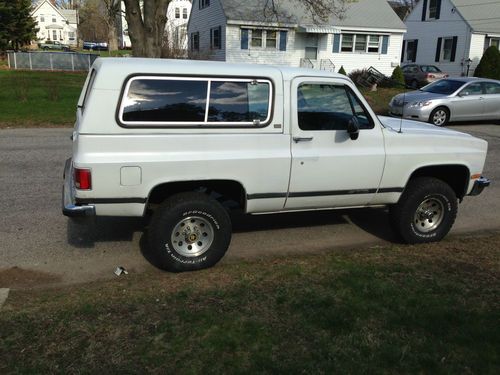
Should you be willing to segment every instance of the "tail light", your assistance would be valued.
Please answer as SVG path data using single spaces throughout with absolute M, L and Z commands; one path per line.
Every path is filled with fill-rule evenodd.
M 82 190 L 91 190 L 92 186 L 91 174 L 91 170 L 89 169 L 79 168 L 75 168 L 74 171 L 74 179 L 76 188 Z
M 436 77 L 432 74 L 429 74 L 429 72 L 426 76 L 426 77 L 432 79 Z

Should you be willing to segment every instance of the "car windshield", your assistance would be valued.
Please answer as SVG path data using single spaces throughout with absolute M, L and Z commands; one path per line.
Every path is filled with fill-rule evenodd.
M 445 80 L 440 80 L 432 83 L 420 89 L 425 92 L 435 93 L 439 94 L 450 95 L 464 85 L 464 82 L 455 80 L 443 79 Z
M 441 71 L 440 69 L 435 66 L 423 65 L 425 66 L 421 66 L 421 70 L 424 72 L 431 73 L 440 73 Z

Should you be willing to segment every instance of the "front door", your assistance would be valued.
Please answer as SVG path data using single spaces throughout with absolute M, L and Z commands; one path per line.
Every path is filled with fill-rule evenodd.
M 459 94 L 451 99 L 451 113 L 452 121 L 457 121 L 481 119 L 484 118 L 484 98 L 482 85 L 479 81 L 468 85 L 461 90 Z
M 313 61 L 317 60 L 318 48 L 318 35 L 316 34 L 307 34 L 306 39 L 305 54 L 305 58 Z
M 366 109 L 366 102 L 358 98 L 358 91 L 345 80 L 340 79 L 310 78 L 296 78 L 292 83 L 292 108 L 291 116 L 293 141 L 292 146 L 292 164 L 288 198 L 284 209 L 299 209 L 323 207 L 365 206 L 371 201 L 380 183 L 385 160 L 384 140 L 381 127 Z M 352 140 L 347 131 L 348 123 L 355 116 L 361 128 L 358 139 Z

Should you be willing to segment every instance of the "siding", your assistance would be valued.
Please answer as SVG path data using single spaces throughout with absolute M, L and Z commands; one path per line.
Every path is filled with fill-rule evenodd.
M 194 0 L 193 3 L 190 18 L 189 16 L 188 30 L 189 50 L 190 48 L 190 35 L 194 32 L 199 32 L 200 40 L 200 48 L 199 57 L 203 59 L 220 61 L 224 61 L 226 58 L 226 34 L 224 25 L 226 24 L 226 18 L 220 3 L 218 0 L 210 0 L 210 6 L 203 9 L 199 9 L 199 0 Z M 221 49 L 210 50 L 210 29 L 221 26 Z
M 469 75 L 470 76 L 474 75 L 474 71 L 478 64 L 484 52 L 485 48 L 485 39 L 486 39 L 484 34 L 472 34 L 471 37 L 469 57 L 472 61 L 470 68 Z
M 469 27 L 460 15 L 455 11 L 453 6 L 449 0 L 442 0 L 440 16 L 440 20 L 430 20 L 422 21 L 422 10 L 424 1 L 419 1 L 415 8 L 406 20 L 407 32 L 405 40 L 419 39 L 416 59 L 416 63 L 421 64 L 430 64 L 438 66 L 439 68 L 453 76 L 461 76 L 465 71 L 467 66 L 462 66 L 462 62 L 466 60 L 469 56 L 469 50 L 472 42 L 473 47 L 470 51 L 476 54 L 478 49 L 484 45 L 484 36 L 481 45 L 475 45 L 480 42 L 480 38 L 471 38 L 471 32 Z M 453 37 L 458 36 L 457 48 L 454 62 L 435 62 L 437 43 L 438 37 Z M 406 55 L 404 61 L 407 62 Z

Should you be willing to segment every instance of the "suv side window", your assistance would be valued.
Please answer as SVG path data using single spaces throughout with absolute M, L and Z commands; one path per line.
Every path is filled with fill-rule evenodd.
M 347 126 L 349 121 L 353 116 L 357 117 L 361 129 L 368 129 L 373 127 L 373 123 L 370 117 L 354 93 L 348 88 L 342 85 L 324 84 L 312 84 L 307 83 L 299 85 L 297 94 L 298 103 L 298 124 L 300 129 L 310 131 L 333 130 L 347 130 Z
M 119 119 L 122 125 L 134 125 L 145 126 L 149 125 L 180 126 L 192 125 L 199 126 L 221 125 L 248 126 L 264 126 L 270 121 L 271 111 L 272 85 L 269 80 L 220 78 L 189 78 L 146 76 L 132 78 L 127 82 L 119 109 Z

